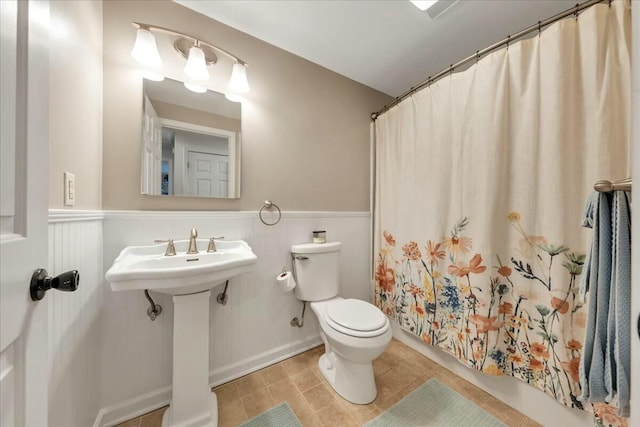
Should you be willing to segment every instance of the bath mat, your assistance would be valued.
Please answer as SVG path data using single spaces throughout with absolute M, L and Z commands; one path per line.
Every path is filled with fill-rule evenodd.
M 455 391 L 435 379 L 431 379 L 424 384 L 406 396 L 379 416 L 367 423 L 365 427 L 415 427 L 419 426 L 446 427 L 472 426 L 477 427 L 507 427 L 503 423 L 486 412 L 481 408 Z
M 302 427 L 301 423 L 295 415 L 288 403 L 285 402 L 261 414 L 242 424 L 241 427 Z

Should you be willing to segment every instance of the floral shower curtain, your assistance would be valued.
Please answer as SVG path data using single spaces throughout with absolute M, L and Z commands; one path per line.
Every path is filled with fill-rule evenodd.
M 616 1 L 591 7 L 578 17 L 559 21 L 535 36 L 488 55 L 468 70 L 444 78 L 386 112 L 376 120 L 375 288 L 376 304 L 404 329 L 452 354 L 469 367 L 488 374 L 512 376 L 542 390 L 565 405 L 596 411 L 598 423 L 620 425 L 611 405 L 591 405 L 579 401 L 578 369 L 584 334 L 586 308 L 578 296 L 578 281 L 591 238 L 590 231 L 581 227 L 582 210 L 595 181 L 602 179 L 620 179 L 630 176 L 630 8 L 628 2 Z

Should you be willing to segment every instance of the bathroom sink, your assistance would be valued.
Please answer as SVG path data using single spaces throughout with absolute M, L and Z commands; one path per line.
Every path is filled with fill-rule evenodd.
M 114 291 L 135 290 L 149 290 L 174 295 L 192 294 L 209 290 L 236 275 L 252 270 L 257 258 L 247 243 L 241 240 L 229 241 L 216 240 L 217 252 L 209 252 L 201 249 L 207 247 L 208 240 L 197 240 L 197 246 L 202 250 L 196 254 L 186 254 L 189 240 L 175 241 L 176 256 L 165 256 L 166 243 L 144 246 L 129 246 L 122 250 L 105 276 Z

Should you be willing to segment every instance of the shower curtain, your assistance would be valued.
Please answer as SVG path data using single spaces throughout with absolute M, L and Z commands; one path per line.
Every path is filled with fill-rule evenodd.
M 627 178 L 631 171 L 630 112 L 630 3 L 618 1 L 593 6 L 576 17 L 560 20 L 537 35 L 484 57 L 468 70 L 450 75 L 413 95 L 376 119 L 376 183 L 374 249 L 375 303 L 404 329 L 452 354 L 469 367 L 490 375 L 510 375 L 542 390 L 565 405 L 594 411 L 599 425 L 624 425 L 616 415 L 615 404 L 591 404 L 579 401 L 580 391 L 578 375 L 587 309 L 578 294 L 579 279 L 592 235 L 580 225 L 583 208 L 596 180 Z

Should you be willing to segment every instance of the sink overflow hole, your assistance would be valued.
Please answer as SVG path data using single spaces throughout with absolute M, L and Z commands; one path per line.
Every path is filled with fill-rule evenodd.
M 197 261 L 200 259 L 198 258 L 193 258 L 191 259 L 186 259 L 186 262 L 190 262 Z

